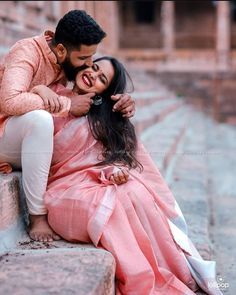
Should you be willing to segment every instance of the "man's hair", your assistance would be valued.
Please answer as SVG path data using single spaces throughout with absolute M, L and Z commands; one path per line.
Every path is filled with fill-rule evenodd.
M 91 16 L 88 15 L 85 11 L 81 10 L 71 10 L 61 18 L 57 25 L 55 33 L 53 40 L 53 44 L 56 45 L 60 43 L 64 45 L 68 49 L 74 48 L 79 49 L 82 44 L 87 46 L 96 44 L 100 43 L 102 39 L 106 36 L 106 34 Z

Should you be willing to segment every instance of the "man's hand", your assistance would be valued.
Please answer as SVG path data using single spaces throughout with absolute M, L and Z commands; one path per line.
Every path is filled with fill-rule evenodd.
M 118 185 L 126 183 L 128 181 L 129 175 L 128 170 L 125 168 L 118 168 L 121 169 L 117 171 L 112 174 L 109 180 L 113 182 Z
M 92 97 L 95 96 L 95 93 L 88 93 L 83 95 L 79 95 L 75 94 L 73 97 L 69 97 L 71 98 L 71 106 L 70 113 L 76 117 L 79 117 L 87 114 L 93 102 Z
M 42 99 L 44 104 L 45 110 L 46 110 L 51 113 L 57 113 L 61 111 L 63 107 L 63 104 L 61 100 L 60 101 L 60 96 L 48 87 L 44 85 L 36 85 L 31 91 L 31 92 L 39 95 Z
M 135 103 L 131 96 L 129 94 L 125 93 L 126 94 L 119 94 L 113 95 L 112 94 L 111 99 L 118 102 L 113 106 L 113 111 L 118 111 L 122 113 L 123 115 L 123 117 L 130 118 L 134 116 L 135 110 Z

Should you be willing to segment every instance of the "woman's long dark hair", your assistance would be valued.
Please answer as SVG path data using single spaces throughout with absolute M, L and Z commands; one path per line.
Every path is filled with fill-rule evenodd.
M 102 60 L 106 60 L 110 61 L 114 69 L 114 76 L 109 86 L 101 95 L 104 100 L 100 106 L 92 105 L 88 114 L 88 119 L 91 131 L 95 139 L 99 141 L 103 146 L 103 160 L 99 163 L 100 165 L 109 164 L 121 164 L 126 166 L 129 168 L 138 168 L 142 169 L 142 165 L 137 161 L 136 156 L 137 140 L 134 127 L 128 118 L 124 118 L 120 112 L 113 112 L 112 109 L 115 102 L 111 99 L 111 95 L 124 93 L 126 91 L 127 83 L 127 76 L 131 80 L 127 72 L 122 64 L 114 58 L 105 56 L 97 59 L 94 62 Z

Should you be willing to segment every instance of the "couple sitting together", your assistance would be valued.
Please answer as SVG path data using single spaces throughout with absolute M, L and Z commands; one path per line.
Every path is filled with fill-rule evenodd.
M 134 100 L 125 93 L 129 76 L 121 63 L 113 57 L 101 57 L 93 61 L 92 57 L 95 53 L 98 45 L 106 35 L 96 22 L 83 11 L 73 10 L 66 14 L 58 23 L 55 33 L 47 32 L 42 36 L 21 40 L 16 43 L 5 57 L 0 69 L 1 88 L 0 93 L 0 105 L 1 109 L 0 122 L 0 160 L 2 169 L 11 167 L 22 170 L 23 185 L 30 217 L 29 235 L 35 241 L 50 241 L 61 238 L 73 242 L 91 243 L 112 253 L 116 261 L 116 294 L 150 295 L 154 294 L 173 295 L 189 295 L 202 288 L 207 294 L 221 294 L 215 283 L 215 262 L 203 260 L 187 235 L 185 220 L 175 199 L 143 145 L 136 137 L 134 128 L 129 119 L 134 115 Z M 73 87 L 68 87 L 67 81 L 73 81 Z

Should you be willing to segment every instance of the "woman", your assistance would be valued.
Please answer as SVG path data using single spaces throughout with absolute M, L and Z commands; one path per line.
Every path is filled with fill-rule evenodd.
M 116 261 L 117 294 L 131 294 L 140 295 L 157 294 L 170 295 L 194 294 L 199 286 L 209 294 L 221 294 L 214 283 L 214 262 L 203 260 L 187 236 L 185 221 L 173 196 L 158 170 L 140 142 L 137 142 L 133 126 L 128 119 L 124 118 L 118 113 L 112 112 L 113 101 L 109 98 L 112 94 L 124 92 L 127 82 L 125 69 L 115 58 L 104 57 L 96 60 L 93 66 L 78 73 L 73 91 L 80 93 L 94 92 L 102 96 L 102 102 L 99 106 L 94 103 L 86 117 L 79 118 L 55 119 L 54 152 L 47 191 L 45 195 L 45 201 L 48 211 L 48 221 L 54 231 L 68 241 L 92 243 L 97 247 L 103 248 L 112 253 Z M 55 90 L 61 95 L 73 96 L 73 92 L 60 85 L 55 85 Z M 118 185 L 126 180 L 127 176 L 125 169 L 129 169 L 129 177 L 126 183 Z M 44 90 L 36 87 L 35 92 Z

